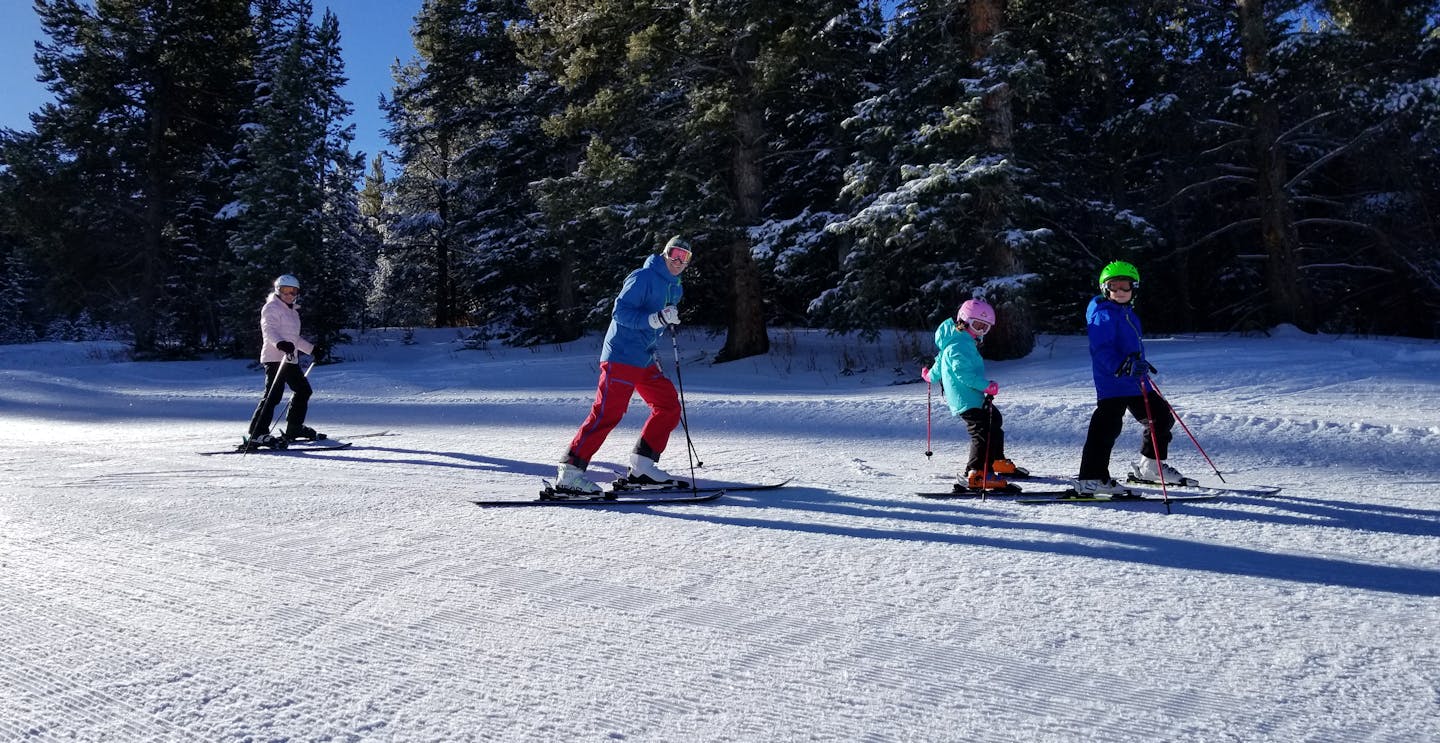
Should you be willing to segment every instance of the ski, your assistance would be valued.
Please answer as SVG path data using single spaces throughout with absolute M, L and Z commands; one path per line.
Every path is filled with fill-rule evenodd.
M 725 490 L 716 490 L 689 496 L 632 497 L 614 496 L 599 497 L 586 499 L 546 499 L 542 498 L 533 500 L 479 500 L 471 502 L 480 507 L 562 506 L 633 506 L 700 503 L 716 500 L 725 494 Z
M 263 447 L 248 451 L 239 447 L 232 449 L 213 451 L 201 451 L 196 454 L 203 456 L 208 456 L 249 453 L 254 454 L 298 454 L 303 455 L 325 451 L 330 451 L 349 448 L 354 444 L 350 442 L 337 442 L 329 445 L 302 447 L 273 448 Z
M 759 491 L 778 489 L 787 485 L 792 480 L 788 479 L 780 482 L 765 484 L 748 484 L 744 483 L 698 486 L 693 488 L 688 485 L 664 485 L 624 484 L 622 478 L 611 483 L 606 492 L 617 495 L 631 493 L 639 494 L 644 493 L 658 494 L 675 493 L 697 493 Z
M 1178 485 L 1173 483 L 1168 483 L 1164 486 L 1172 493 L 1184 495 L 1193 494 L 1220 495 L 1230 494 L 1263 497 L 1275 495 L 1282 491 L 1282 486 L 1264 485 L 1239 485 L 1217 484 Z M 1124 486 L 1136 491 L 1151 494 L 1159 494 L 1162 486 L 1158 483 L 1136 481 L 1129 478 Z M 1059 484 L 1072 484 L 1075 478 L 1046 475 L 1032 475 L 1028 478 L 1033 481 L 1040 481 Z
M 358 439 L 399 435 L 388 430 L 375 432 L 335 437 L 324 439 L 322 441 L 339 439 L 347 441 Z
M 1013 502 L 1032 505 L 1065 503 L 1078 504 L 1155 502 L 1156 503 L 1186 501 L 1199 501 L 1216 499 L 1219 494 L 1190 493 L 1169 495 L 1168 499 L 1155 494 L 1146 494 L 1142 495 L 1120 496 L 1089 496 L 1063 495 L 1054 497 L 1032 498 L 1023 498 L 1017 499 Z M 1062 491 L 1069 493 L 1074 491 Z
M 1031 497 L 1044 496 L 1057 496 L 1072 492 L 1068 490 L 1036 490 L 1032 491 L 1014 490 L 992 490 L 985 492 L 977 490 L 964 489 L 960 490 L 928 492 L 918 491 L 914 494 L 926 498 L 939 500 L 952 499 L 979 499 L 1001 497 L 1008 499 L 1017 496 L 1027 496 Z
M 344 448 L 352 445 L 352 442 L 328 438 L 324 439 L 310 440 L 298 440 L 290 441 L 288 445 L 290 448 L 313 449 L 338 448 Z
M 1240 486 L 1196 484 L 1192 485 L 1187 484 L 1181 485 L 1167 483 L 1165 487 L 1173 490 L 1177 489 L 1188 492 L 1198 492 L 1208 494 L 1225 494 L 1246 495 L 1262 497 L 1277 495 L 1283 488 L 1279 486 L 1262 485 Z M 1156 483 L 1127 479 L 1126 487 L 1142 490 L 1146 492 L 1160 492 L 1161 485 Z

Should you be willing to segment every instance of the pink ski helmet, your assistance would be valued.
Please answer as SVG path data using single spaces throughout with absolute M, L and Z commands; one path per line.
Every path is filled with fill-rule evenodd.
M 967 326 L 971 325 L 972 321 L 982 321 L 986 326 L 986 332 L 995 325 L 996 315 L 992 306 L 980 299 L 970 299 L 962 304 L 957 313 L 957 321 Z

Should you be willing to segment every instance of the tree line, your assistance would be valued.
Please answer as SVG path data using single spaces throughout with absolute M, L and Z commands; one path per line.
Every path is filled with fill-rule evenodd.
M 990 358 L 1023 357 L 1039 332 L 1079 332 L 1100 265 L 1119 258 L 1139 265 L 1146 322 L 1156 331 L 1255 331 L 1287 323 L 1306 331 L 1440 336 L 1440 0 L 1064 0 L 802 0 L 677 2 L 641 0 L 425 0 L 411 27 L 417 55 L 394 69 L 385 155 L 354 153 L 337 18 L 304 0 L 34 0 L 44 33 L 35 58 L 54 101 L 31 115 L 32 131 L 0 130 L 0 343 L 60 337 L 88 324 L 132 340 L 138 356 L 254 352 L 256 310 L 271 277 L 289 271 L 305 281 L 305 322 L 330 346 L 350 327 L 470 326 L 475 337 L 525 345 L 569 340 L 604 322 L 620 280 L 673 233 L 697 247 L 687 282 L 685 321 L 723 329 L 722 361 L 766 352 L 770 326 L 799 325 L 846 331 L 930 327 L 972 295 L 996 305 L 1002 322 L 986 343 Z

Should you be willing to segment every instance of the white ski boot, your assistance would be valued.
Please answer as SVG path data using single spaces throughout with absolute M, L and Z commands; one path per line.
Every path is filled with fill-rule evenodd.
M 1071 486 L 1078 496 L 1087 498 L 1096 497 L 1125 498 L 1132 495 L 1131 491 L 1117 483 L 1114 479 L 1078 479 L 1071 482 Z
M 629 460 L 629 469 L 625 479 L 626 485 L 684 485 L 659 468 L 656 461 L 638 453 L 631 453 Z
M 568 463 L 558 465 L 557 479 L 545 498 L 551 500 L 583 500 L 596 499 L 603 496 L 603 491 L 601 487 L 584 476 L 584 470 Z
M 1159 461 L 1142 456 L 1136 464 L 1132 467 L 1129 479 L 1133 482 L 1142 483 L 1160 484 L 1162 472 L 1164 484 L 1178 486 L 1193 486 L 1198 485 L 1198 481 L 1184 476 L 1164 461 Z

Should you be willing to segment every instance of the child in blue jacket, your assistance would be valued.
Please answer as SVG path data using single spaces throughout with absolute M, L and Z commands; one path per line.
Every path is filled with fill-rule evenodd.
M 933 368 L 921 370 L 927 382 L 938 381 L 952 416 L 961 417 L 972 439 L 966 466 L 959 478 L 963 486 L 976 490 L 1010 489 L 1010 485 L 1002 476 L 1023 477 L 1029 474 L 1004 456 L 1003 417 L 993 403 L 993 397 L 998 391 L 998 383 L 986 379 L 984 361 L 977 350 L 984 337 L 994 326 L 996 317 L 993 307 L 981 300 L 972 299 L 963 303 L 954 319 L 947 319 L 936 329 L 935 342 L 939 352 Z
M 1101 295 L 1092 299 L 1086 313 L 1093 379 L 1097 394 L 1096 408 L 1092 414 L 1082 455 L 1079 474 L 1073 485 L 1078 495 L 1128 495 L 1130 491 L 1110 477 L 1109 464 L 1114 444 L 1121 432 L 1126 411 L 1145 425 L 1140 459 L 1130 472 L 1130 480 L 1141 482 L 1163 482 L 1176 485 L 1193 483 L 1165 462 L 1175 419 L 1167 402 L 1147 382 L 1147 374 L 1153 370 L 1145 356 L 1140 321 L 1134 310 L 1132 300 L 1139 281 L 1138 269 L 1128 262 L 1114 261 L 1105 266 L 1100 275 Z

